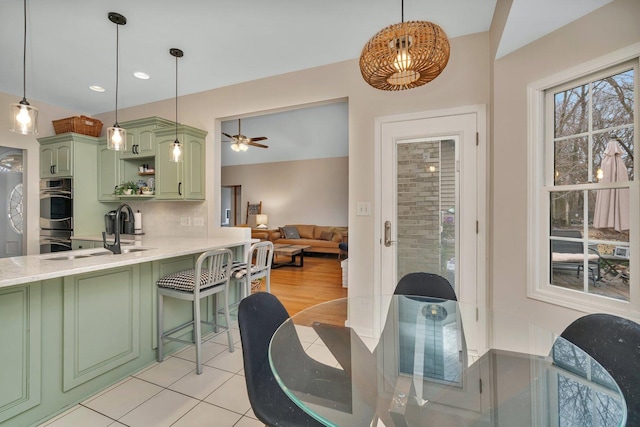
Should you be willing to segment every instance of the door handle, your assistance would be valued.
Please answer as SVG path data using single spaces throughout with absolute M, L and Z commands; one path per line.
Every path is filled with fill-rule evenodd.
M 180 182 L 178 186 L 178 193 L 181 197 L 182 193 L 182 183 Z
M 392 243 L 396 242 L 391 240 L 391 222 L 389 221 L 385 221 L 384 226 L 384 244 L 386 247 L 390 247 Z

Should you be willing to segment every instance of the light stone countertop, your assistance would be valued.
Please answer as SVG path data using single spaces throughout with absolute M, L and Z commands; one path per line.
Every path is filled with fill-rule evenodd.
M 180 256 L 189 255 L 220 248 L 232 248 L 252 243 L 253 239 L 234 236 L 208 237 L 153 237 L 137 236 L 132 244 L 122 245 L 123 249 L 130 248 L 139 248 L 147 250 L 115 255 L 103 248 L 98 248 L 5 258 L 0 259 L 0 288 L 12 286 L 42 280 L 79 274 Z M 79 236 L 78 239 L 97 240 L 97 236 Z M 79 258 L 58 260 L 52 258 L 79 256 Z M 94 256 L 86 256 L 97 253 L 104 253 L 105 251 L 109 254 Z

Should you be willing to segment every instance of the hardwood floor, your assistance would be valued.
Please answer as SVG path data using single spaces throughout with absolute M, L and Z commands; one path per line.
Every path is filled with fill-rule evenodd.
M 342 287 L 342 273 L 340 260 L 335 256 L 328 257 L 320 256 L 305 256 L 303 268 L 289 267 L 283 267 L 271 270 L 271 292 L 279 298 L 291 316 L 309 307 L 319 303 L 347 296 L 347 289 Z

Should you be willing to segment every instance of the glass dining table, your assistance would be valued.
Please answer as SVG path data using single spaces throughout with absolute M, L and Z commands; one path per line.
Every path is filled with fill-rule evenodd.
M 326 426 L 559 426 L 625 426 L 627 410 L 624 398 L 617 385 L 605 369 L 579 348 L 560 337 L 556 338 L 548 355 L 531 354 L 495 348 L 469 358 L 461 314 L 464 308 L 458 302 L 421 297 L 396 295 L 387 297 L 390 303 L 381 335 L 374 339 L 367 333 L 345 326 L 347 306 L 361 302 L 345 298 L 316 305 L 295 315 L 282 324 L 272 338 L 269 350 L 269 362 L 277 382 L 290 399 L 311 416 Z M 319 357 L 319 347 L 331 356 Z

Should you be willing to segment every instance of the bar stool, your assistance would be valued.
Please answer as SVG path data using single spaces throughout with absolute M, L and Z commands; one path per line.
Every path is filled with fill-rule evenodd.
M 229 353 L 234 351 L 232 338 L 230 330 L 229 299 L 228 290 L 232 264 L 232 252 L 228 248 L 204 252 L 197 260 L 195 268 L 180 271 L 163 277 L 156 282 L 157 288 L 157 336 L 158 340 L 157 355 L 157 361 L 162 362 L 164 357 L 163 350 L 164 341 L 175 341 L 190 344 L 195 344 L 196 356 L 197 374 L 202 373 L 201 352 L 201 322 L 214 326 L 217 333 L 221 333 L 218 328 L 226 330 L 228 338 Z M 164 332 L 163 311 L 164 296 L 192 301 L 193 307 L 193 319 Z M 223 293 L 224 301 L 224 313 L 226 325 L 219 325 L 217 321 L 218 315 L 216 311 L 214 322 L 202 321 L 200 311 L 200 299 L 216 294 L 216 307 L 218 293 Z M 176 333 L 193 325 L 192 341 L 170 336 Z
M 252 245 L 246 255 L 244 263 L 234 263 L 233 270 L 231 276 L 233 281 L 242 283 L 242 299 L 251 294 L 251 282 L 257 279 L 266 277 L 266 291 L 270 293 L 270 276 L 272 263 L 274 252 L 274 247 L 272 241 L 262 241 Z

